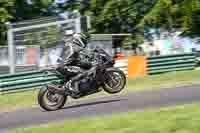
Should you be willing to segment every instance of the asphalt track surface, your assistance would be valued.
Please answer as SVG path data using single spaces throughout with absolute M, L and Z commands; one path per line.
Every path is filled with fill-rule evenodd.
M 94 99 L 80 101 L 78 102 L 73 102 L 68 104 L 62 109 L 57 111 L 51 112 L 46 112 L 40 109 L 41 108 L 36 108 L 20 110 L 14 112 L 0 113 L 0 132 L 8 131 L 11 129 L 28 127 L 35 126 L 42 124 L 59 121 L 71 119 L 77 119 L 87 117 L 92 117 L 102 115 L 107 115 L 111 114 L 128 112 L 141 111 L 149 109 L 153 109 L 172 106 L 187 104 L 199 102 L 200 104 L 200 86 L 190 86 L 188 87 L 182 87 L 167 89 L 156 90 L 150 91 L 136 92 L 130 93 L 126 95 L 113 95 L 106 97 L 102 97 Z

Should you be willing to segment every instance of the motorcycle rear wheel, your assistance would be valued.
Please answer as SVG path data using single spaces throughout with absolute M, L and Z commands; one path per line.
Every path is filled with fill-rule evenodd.
M 38 102 L 41 108 L 47 111 L 54 111 L 60 109 L 65 105 L 67 98 L 67 96 L 53 93 L 48 90 L 47 86 L 44 86 L 44 87 L 40 89 L 38 96 Z

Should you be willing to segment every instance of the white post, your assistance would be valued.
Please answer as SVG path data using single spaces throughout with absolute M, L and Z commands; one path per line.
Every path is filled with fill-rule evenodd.
M 81 33 L 81 18 L 79 17 L 75 19 L 75 32 L 77 33 Z
M 14 37 L 13 36 L 13 32 L 11 24 L 9 22 L 7 23 L 6 23 L 8 31 L 7 32 L 8 47 L 8 51 L 9 55 L 8 60 L 9 58 L 9 65 L 10 73 L 13 74 L 15 73 L 15 48 L 13 39 Z
M 91 27 L 91 17 L 90 16 L 86 16 L 87 18 L 87 26 L 88 30 L 91 29 L 92 25 Z

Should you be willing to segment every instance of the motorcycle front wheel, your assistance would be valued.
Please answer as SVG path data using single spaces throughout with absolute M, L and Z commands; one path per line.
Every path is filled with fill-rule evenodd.
M 126 76 L 123 71 L 119 70 L 121 69 L 114 68 L 110 68 L 106 70 L 105 74 L 104 78 L 105 76 L 105 79 L 103 85 L 103 89 L 108 93 L 113 94 L 121 92 L 125 87 L 126 83 Z
M 65 105 L 67 98 L 67 96 L 63 95 L 62 95 L 55 93 L 49 91 L 47 86 L 44 86 L 44 87 L 40 89 L 38 96 L 38 102 L 41 108 L 47 111 L 54 111 L 60 109 Z

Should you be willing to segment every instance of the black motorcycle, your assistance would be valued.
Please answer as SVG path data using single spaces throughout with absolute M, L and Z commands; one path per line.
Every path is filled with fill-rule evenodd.
M 113 94 L 121 92 L 125 87 L 126 83 L 126 77 L 124 73 L 119 69 L 114 67 L 114 62 L 111 56 L 104 51 L 104 50 L 100 48 L 96 48 L 94 51 L 94 57 L 97 61 L 100 64 L 96 65 L 98 66 L 93 73 L 92 73 L 88 76 L 80 80 L 79 85 L 79 89 L 80 93 L 75 95 L 68 90 L 67 89 L 64 93 L 60 93 L 58 90 L 63 87 L 68 82 L 71 76 L 66 74 L 59 70 L 60 66 L 55 67 L 57 68 L 51 69 L 47 69 L 46 72 L 55 73 L 62 82 L 48 84 L 42 87 L 39 92 L 38 97 L 38 102 L 41 107 L 45 110 L 50 111 L 54 111 L 59 109 L 63 107 L 65 104 L 68 96 L 72 97 L 73 99 L 77 99 L 96 93 L 100 92 L 103 90 L 109 94 Z

